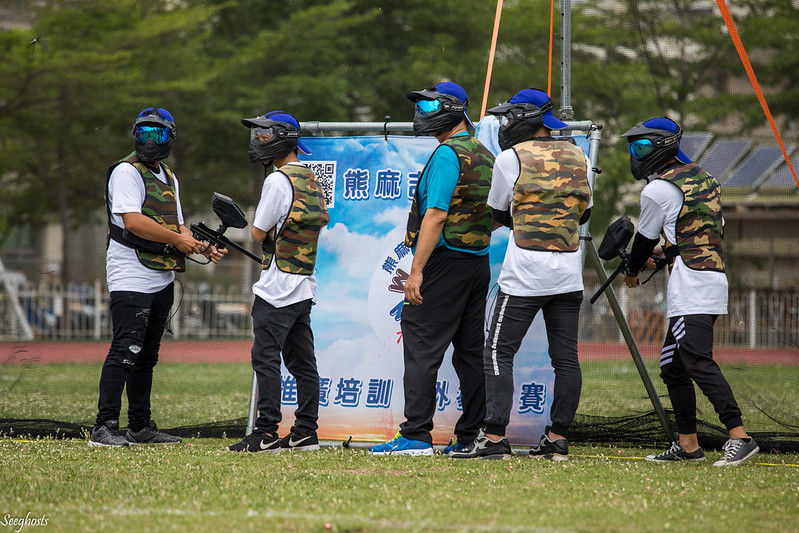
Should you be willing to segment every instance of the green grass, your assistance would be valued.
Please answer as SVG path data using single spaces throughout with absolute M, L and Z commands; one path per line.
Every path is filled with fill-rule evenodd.
M 720 453 L 707 450 L 709 460 L 698 464 L 659 465 L 641 461 L 642 456 L 659 450 L 573 445 L 568 463 L 539 462 L 520 455 L 509 461 L 455 461 L 441 456 L 418 458 L 372 458 L 362 449 L 332 447 L 308 454 L 236 454 L 224 451 L 231 439 L 186 439 L 182 445 L 100 449 L 87 447 L 85 440 L 21 440 L 0 436 L 0 526 L 5 517 L 48 517 L 47 531 L 74 531 L 133 526 L 166 531 L 259 530 L 296 531 L 331 531 L 678 531 L 799 531 L 799 456 L 762 454 L 744 467 L 719 469 L 710 465 Z M 156 421 L 164 428 L 246 417 L 251 375 L 250 364 L 201 364 L 167 363 L 156 367 L 153 400 Z M 48 418 L 92 425 L 96 407 L 100 364 L 0 365 L 0 417 Z M 605 415 L 652 409 L 632 363 L 585 362 L 581 414 Z M 797 368 L 725 367 L 734 390 L 764 395 L 795 419 L 799 400 Z M 746 417 L 768 419 L 742 401 Z M 649 370 L 661 395 L 664 390 L 653 367 Z M 711 407 L 700 404 L 708 420 L 715 420 Z
M 799 457 L 792 455 L 759 455 L 754 462 L 738 468 L 714 468 L 709 462 L 671 465 L 652 464 L 636 458 L 650 450 L 573 446 L 571 461 L 559 463 L 516 456 L 508 461 L 458 461 L 443 457 L 371 457 L 362 449 L 323 448 L 320 452 L 272 454 L 236 454 L 223 450 L 232 440 L 190 439 L 179 445 L 105 449 L 89 448 L 83 440 L 48 440 L 22 441 L 0 438 L 0 516 L 48 516 L 47 531 L 72 531 L 132 527 L 163 531 L 230 531 L 241 530 L 300 531 L 680 531 L 724 532 L 735 531 L 796 531 L 799 526 Z
M 154 419 L 164 428 L 195 425 L 213 421 L 222 421 L 247 417 L 252 371 L 250 363 L 159 363 L 155 370 L 152 399 Z M 93 424 L 96 411 L 100 364 L 58 364 L 44 365 L 29 364 L 25 365 L 0 365 L 0 418 L 45 418 L 87 425 Z M 775 420 L 797 427 L 799 423 L 799 366 L 752 366 L 734 364 L 722 366 L 744 414 L 745 426 L 752 431 L 786 431 Z M 618 416 L 651 411 L 652 406 L 636 369 L 631 361 L 615 361 L 611 362 L 583 361 L 583 389 L 578 414 L 599 416 Z M 647 369 L 664 406 L 670 408 L 666 390 L 658 375 L 657 361 L 647 361 Z M 699 417 L 714 424 L 719 424 L 713 408 L 702 394 L 697 393 Z M 126 425 L 126 403 L 123 397 L 122 427 Z

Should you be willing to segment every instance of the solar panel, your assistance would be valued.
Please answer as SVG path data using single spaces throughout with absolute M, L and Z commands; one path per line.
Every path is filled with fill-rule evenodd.
M 709 145 L 713 137 L 712 133 L 704 132 L 697 133 L 684 133 L 680 141 L 680 149 L 693 160 L 695 161 Z
M 752 144 L 752 141 L 748 139 L 720 139 L 715 142 L 702 157 L 699 163 L 700 166 L 721 182 L 727 171 L 740 161 Z
M 795 180 L 783 158 L 781 158 L 782 163 L 778 167 L 774 174 L 763 183 L 760 188 L 762 189 L 773 188 L 795 188 L 797 185 Z M 799 154 L 790 160 L 794 170 L 799 175 Z
M 738 187 L 750 188 L 754 186 L 778 165 L 783 156 L 778 145 L 760 146 L 732 173 L 728 179 L 723 182 L 724 188 Z

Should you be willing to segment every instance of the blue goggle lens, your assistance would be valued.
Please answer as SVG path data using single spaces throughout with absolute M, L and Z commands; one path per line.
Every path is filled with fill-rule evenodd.
M 438 100 L 420 100 L 416 102 L 416 111 L 422 115 L 426 115 L 434 113 L 441 109 L 441 102 Z
M 637 159 L 641 159 L 645 157 L 651 153 L 654 147 L 652 141 L 649 139 L 640 139 L 629 143 L 629 150 L 631 155 Z
M 153 140 L 160 145 L 165 143 L 168 141 L 170 133 L 168 128 L 162 126 L 140 125 L 134 129 L 134 137 L 137 142 L 144 143 L 148 140 Z

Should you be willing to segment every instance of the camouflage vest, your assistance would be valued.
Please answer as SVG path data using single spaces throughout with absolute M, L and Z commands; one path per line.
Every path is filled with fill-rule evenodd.
M 588 207 L 592 194 L 587 177 L 585 154 L 579 147 L 568 141 L 545 138 L 539 140 L 534 139 L 517 144 L 513 148 L 520 162 L 520 174 L 513 187 L 513 233 L 515 242 L 520 248 L 539 251 L 572 252 L 579 250 L 579 239 L 578 230 L 581 217 Z
M 314 271 L 319 235 L 322 229 L 330 220 L 327 209 L 323 190 L 312 170 L 306 167 L 297 165 L 285 165 L 278 170 L 289 178 L 293 191 L 293 198 L 289 214 L 280 228 L 273 227 L 268 233 L 263 245 L 262 269 L 268 269 L 274 256 L 279 270 L 287 273 L 303 275 L 311 275 Z
M 139 160 L 135 153 L 132 153 L 109 168 L 107 176 L 107 183 L 114 168 L 124 162 L 130 163 L 138 170 L 145 187 L 145 198 L 141 212 L 146 216 L 153 219 L 160 225 L 171 231 L 180 233 L 180 225 L 177 212 L 177 200 L 174 175 L 166 165 L 161 163 L 166 175 L 167 183 L 161 182 L 146 165 Z M 178 254 L 170 254 L 166 255 L 144 252 L 134 248 L 139 261 L 145 266 L 152 269 L 165 271 L 170 270 L 181 272 L 185 271 L 185 256 Z M 110 224 L 110 208 L 106 199 L 107 210 Z
M 723 231 L 720 186 L 715 178 L 695 164 L 691 163 L 668 170 L 658 178 L 676 185 L 683 193 L 683 204 L 677 219 L 675 229 L 678 253 L 687 267 L 695 270 L 725 271 L 722 242 Z M 672 246 L 676 243 L 666 243 Z
M 493 226 L 491 211 L 486 202 L 490 188 L 494 157 L 491 152 L 472 136 L 457 136 L 446 140 L 437 149 L 444 145 L 449 146 L 456 152 L 460 166 L 460 175 L 451 200 L 443 229 L 443 237 L 448 244 L 454 247 L 482 250 L 488 247 Z M 411 247 L 417 240 L 422 218 L 419 213 L 418 185 L 411 206 L 405 240 L 406 246 Z

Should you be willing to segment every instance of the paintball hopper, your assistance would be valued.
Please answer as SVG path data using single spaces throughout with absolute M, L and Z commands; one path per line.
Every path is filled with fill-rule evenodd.
M 589 300 L 592 305 L 599 297 L 610 285 L 620 272 L 624 269 L 628 255 L 626 249 L 634 234 L 634 225 L 628 216 L 623 216 L 612 223 L 608 228 L 597 252 L 601 259 L 608 261 L 620 256 L 622 260 L 618 266 L 597 291 Z
M 230 247 L 242 253 L 254 261 L 261 263 L 261 258 L 234 241 L 223 235 L 228 228 L 245 228 L 248 224 L 244 213 L 232 198 L 215 192 L 212 197 L 211 203 L 213 211 L 219 218 L 221 223 L 217 230 L 211 229 L 202 222 L 191 224 L 190 228 L 195 238 L 209 243 L 219 248 L 226 248 Z
M 618 257 L 623 257 L 622 254 L 626 255 L 626 249 L 634 234 L 634 225 L 628 216 L 623 216 L 612 223 L 605 234 L 598 250 L 598 254 L 603 260 L 608 261 Z
M 247 221 L 244 213 L 231 197 L 215 192 L 212 197 L 211 203 L 213 211 L 219 218 L 224 228 L 231 227 L 240 229 L 247 227 Z M 220 229 L 220 233 L 224 233 L 224 230 Z

